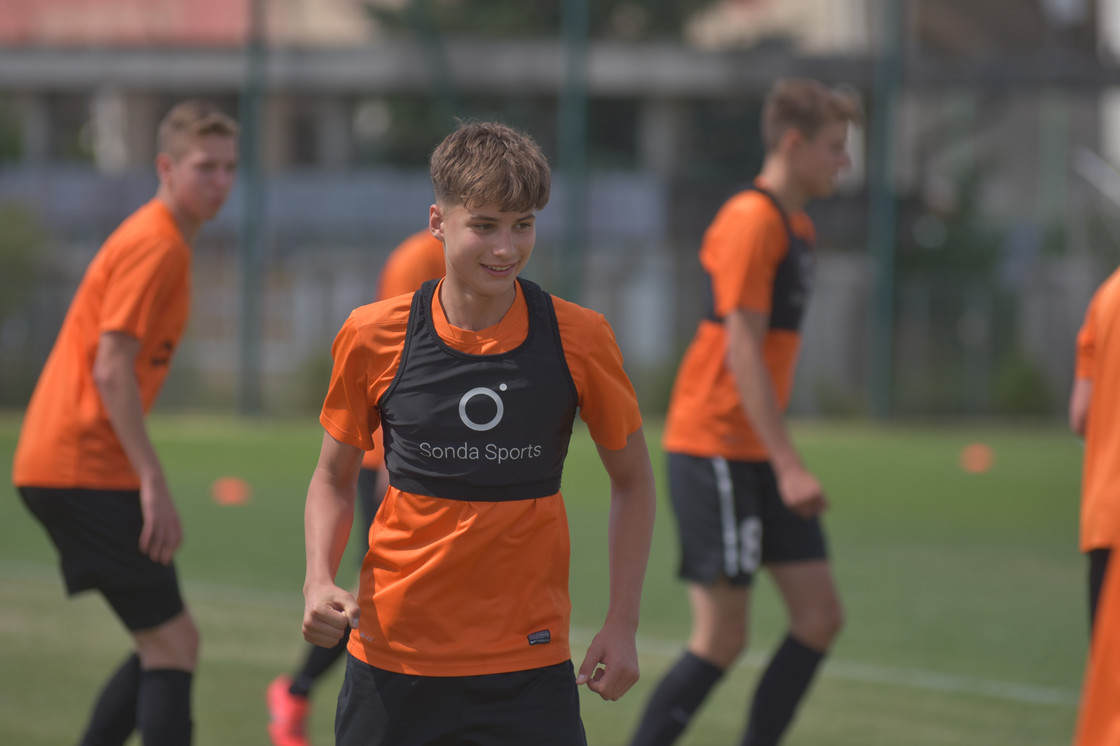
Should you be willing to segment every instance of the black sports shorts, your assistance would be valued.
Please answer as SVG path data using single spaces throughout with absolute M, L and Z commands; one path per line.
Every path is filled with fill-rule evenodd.
M 460 677 L 430 677 L 394 673 L 368 665 L 348 654 L 345 675 L 339 696 L 335 722 L 336 746 L 567 746 L 586 746 L 587 742 L 579 712 L 579 699 L 572 662 L 518 672 Z
M 59 554 L 61 571 L 69 595 L 92 589 L 99 591 L 128 629 L 135 631 L 157 626 L 177 616 L 184 608 L 174 564 L 164 566 L 139 551 L 139 539 L 143 523 L 138 491 L 20 487 L 19 492 L 25 504 L 47 531 Z
M 805 519 L 791 512 L 782 501 L 772 468 L 767 461 L 730 461 L 720 457 L 706 458 L 670 452 L 667 457 L 670 496 L 675 515 L 681 554 L 679 578 L 709 585 L 724 576 L 734 585 L 751 585 L 754 574 L 762 564 L 827 559 L 827 545 L 819 518 Z

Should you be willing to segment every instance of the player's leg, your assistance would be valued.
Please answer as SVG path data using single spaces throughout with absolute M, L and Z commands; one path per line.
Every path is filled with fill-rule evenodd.
M 758 464 L 751 467 L 757 474 L 761 486 L 759 511 L 762 521 L 762 557 L 779 590 L 787 610 L 790 627 L 759 680 L 752 703 L 747 728 L 742 743 L 746 746 L 771 746 L 780 742 L 812 682 L 821 662 L 843 625 L 843 610 L 828 561 L 825 537 L 819 519 L 804 519 L 790 512 L 782 501 L 768 464 Z
M 815 561 L 776 564 L 768 567 L 789 611 L 790 628 L 759 680 L 752 704 L 744 746 L 761 746 L 779 743 L 816 675 L 819 666 L 842 626 L 843 612 L 828 563 L 819 559 Z
M 46 528 L 57 549 L 68 594 L 98 589 L 135 639 L 135 653 L 110 676 L 97 699 L 81 744 L 104 746 L 122 745 L 141 722 L 145 706 L 160 713 L 145 733 L 145 743 L 177 744 L 190 742 L 190 680 L 197 659 L 198 633 L 184 609 L 174 565 L 158 565 L 137 549 L 143 520 L 138 491 L 21 488 L 20 493 L 28 507 Z M 161 734 L 166 726 L 174 729 L 174 734 L 164 739 Z M 148 633 L 138 640 L 137 630 Z
M 169 620 L 153 627 L 135 630 L 133 634 L 141 664 L 140 684 L 137 708 L 137 724 L 144 746 L 186 746 L 191 743 L 193 724 L 191 712 L 191 689 L 199 652 L 199 633 L 188 610 L 184 608 Z
M 668 458 L 670 492 L 681 549 L 680 576 L 688 581 L 692 626 L 687 649 L 656 686 L 630 743 L 634 746 L 650 746 L 674 743 L 717 683 L 746 647 L 750 583 L 761 556 L 751 475 L 732 462 L 669 453 Z
M 105 683 L 95 703 L 80 746 L 123 746 L 136 729 L 141 670 L 139 655 L 131 653 Z
M 689 585 L 689 597 L 692 614 L 692 629 L 686 650 L 659 682 L 648 702 L 638 727 L 631 741 L 632 746 L 669 746 L 681 735 L 711 691 L 746 647 L 749 587 L 731 585 L 724 579 L 706 587 L 695 583 Z

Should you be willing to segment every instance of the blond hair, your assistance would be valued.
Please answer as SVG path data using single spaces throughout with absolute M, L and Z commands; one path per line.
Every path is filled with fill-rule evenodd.
M 784 79 L 776 82 L 765 100 L 762 117 L 762 136 L 766 151 L 771 152 L 776 148 L 787 131 L 796 130 L 809 139 L 813 138 L 822 127 L 835 122 L 860 122 L 861 114 L 857 98 L 848 91 L 829 88 L 817 81 L 808 79 Z
M 503 211 L 522 212 L 543 208 L 550 198 L 550 168 L 538 144 L 527 134 L 503 124 L 492 122 L 460 121 L 456 130 L 447 136 L 433 152 L 430 159 L 430 172 L 437 203 L 444 205 L 460 204 L 471 208 L 491 204 L 500 205 Z
M 234 137 L 240 132 L 237 122 L 212 103 L 204 100 L 188 100 L 175 105 L 162 119 L 157 132 L 157 151 L 178 158 L 185 152 L 191 141 L 202 136 L 215 135 Z

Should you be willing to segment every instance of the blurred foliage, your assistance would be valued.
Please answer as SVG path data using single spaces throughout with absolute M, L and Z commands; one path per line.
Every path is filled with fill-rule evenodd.
M 463 0 L 410 0 L 400 7 L 390 7 L 374 2 L 366 2 L 366 10 L 377 22 L 390 30 L 415 32 L 419 34 L 460 34 L 484 37 L 553 36 L 563 29 L 565 0 L 490 0 L 482 11 L 477 3 L 470 3 Z M 592 38 L 634 41 L 680 37 L 685 21 L 699 10 L 711 4 L 711 0 L 597 0 L 581 0 L 587 4 L 589 30 Z
M 960 174 L 955 185 L 952 209 L 939 211 L 927 210 L 913 221 L 912 230 L 903 233 L 899 240 L 898 269 L 901 274 L 923 274 L 936 270 L 964 271 L 973 276 L 990 277 L 999 262 L 1004 239 L 1003 231 L 986 216 L 982 209 L 981 192 L 985 182 L 985 166 L 978 163 Z
M 12 101 L 6 97 L 0 97 L 0 163 L 17 161 L 21 158 L 23 144 L 20 129 L 19 118 Z
M 32 288 L 36 266 L 36 259 L 45 241 L 45 234 L 31 210 L 19 205 L 0 203 L 0 291 L 0 329 L 4 326 L 5 320 L 26 301 Z
M 896 303 L 899 335 L 896 368 L 895 407 L 900 413 L 1034 415 L 1054 414 L 1059 403 L 1043 367 L 1020 347 L 1018 330 L 1021 303 L 1015 283 L 1007 281 L 1013 270 L 1021 270 L 1023 263 L 1065 253 L 1064 225 L 1053 223 L 1014 226 L 1001 223 L 984 213 L 982 193 L 995 163 L 977 162 L 959 174 L 953 185 L 952 196 L 936 209 L 924 204 L 909 207 L 909 218 L 900 222 L 897 260 L 898 280 Z
M 1052 387 L 1045 374 L 1037 363 L 1028 358 L 1020 352 L 1016 351 L 1005 358 L 995 372 L 993 380 L 993 409 L 996 414 L 1005 415 L 1049 415 L 1057 411 L 1057 401 Z
M 30 341 L 28 318 L 30 311 L 27 307 L 32 296 L 39 256 L 46 240 L 44 231 L 32 212 L 21 205 L 0 203 L 0 358 L 5 362 L 0 368 L 0 405 L 24 405 L 29 397 L 38 371 L 37 364 L 29 353 Z

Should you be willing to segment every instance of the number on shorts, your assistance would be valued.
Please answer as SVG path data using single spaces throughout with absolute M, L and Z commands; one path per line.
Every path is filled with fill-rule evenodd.
M 762 543 L 762 525 L 760 519 L 752 516 L 744 519 L 740 524 L 740 560 L 741 568 L 744 573 L 752 573 L 756 571 L 761 563 Z

